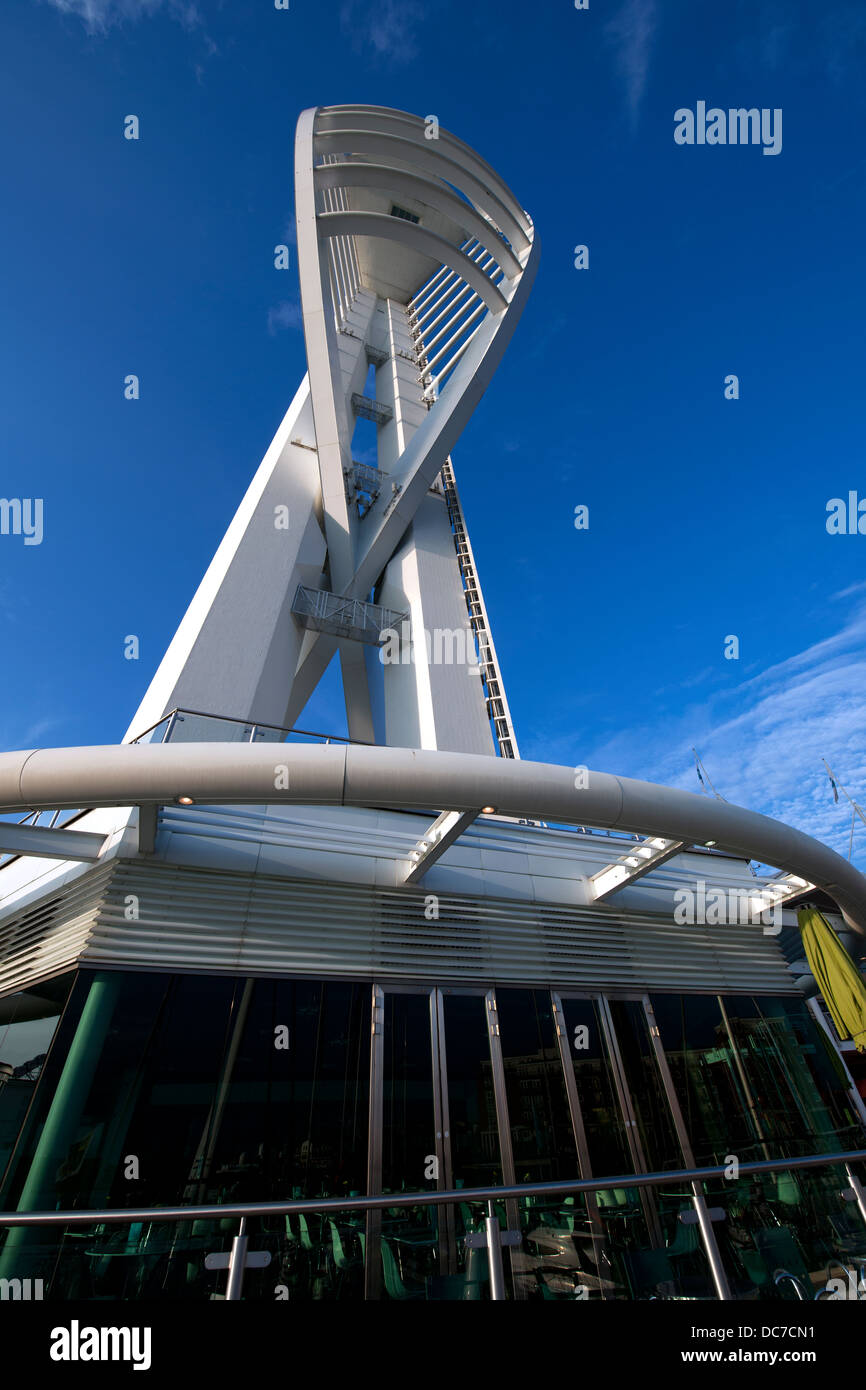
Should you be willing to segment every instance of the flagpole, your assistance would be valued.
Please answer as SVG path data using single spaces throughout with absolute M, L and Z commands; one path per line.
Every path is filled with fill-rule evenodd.
M 838 802 L 839 798 L 838 793 L 840 789 L 852 807 L 852 818 L 848 857 L 850 862 L 853 849 L 853 837 L 855 817 L 859 817 L 866 826 L 866 817 L 861 806 L 852 798 L 843 784 L 835 776 L 826 759 L 822 757 L 823 762 L 833 789 L 834 801 Z

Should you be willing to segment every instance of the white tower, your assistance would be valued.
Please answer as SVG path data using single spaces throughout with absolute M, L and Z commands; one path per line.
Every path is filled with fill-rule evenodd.
M 129 741 L 176 709 L 231 717 L 237 724 L 211 722 L 211 738 L 249 737 L 247 725 L 292 728 L 335 653 L 339 653 L 350 738 L 360 742 L 517 757 L 517 747 L 449 455 L 504 352 L 533 282 L 539 252 L 531 220 L 498 175 L 464 143 L 429 120 L 378 107 L 342 106 L 307 110 L 299 119 L 296 141 L 296 219 L 301 297 L 309 369 L 126 734 Z M 203 737 L 203 719 L 187 714 L 171 737 Z

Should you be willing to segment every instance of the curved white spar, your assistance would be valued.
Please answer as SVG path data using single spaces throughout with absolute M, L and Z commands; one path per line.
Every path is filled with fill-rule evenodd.
M 219 805 L 275 803 L 398 807 L 402 809 L 472 811 L 491 806 L 500 814 L 670 837 L 687 845 L 713 842 L 721 850 L 802 876 L 834 898 L 854 930 L 866 936 L 866 877 L 827 846 L 780 822 L 738 806 L 675 789 L 590 770 L 576 789 L 573 768 L 481 756 L 378 747 L 282 744 L 278 745 L 188 743 L 48 749 L 0 754 L 0 812 L 171 803 L 183 795 L 198 803 Z
M 379 107 L 347 105 L 306 110 L 298 121 L 295 148 L 297 266 L 309 370 L 254 477 L 126 734 L 128 742 L 174 709 L 203 711 L 285 728 L 296 726 L 334 651 L 340 652 L 349 736 L 358 741 L 516 756 L 517 746 L 449 453 L 493 375 L 529 292 L 539 256 L 532 220 L 498 173 L 463 141 L 419 116 Z M 381 634 L 374 624 L 384 613 L 399 617 L 402 648 L 419 659 L 398 668 L 381 660 Z M 461 639 L 462 665 L 426 659 L 429 633 Z M 380 648 L 359 638 L 377 630 Z
M 338 596 L 366 600 L 381 578 L 496 370 L 524 306 L 537 270 L 539 247 L 531 219 L 496 171 L 463 141 L 421 117 L 381 107 L 341 106 L 305 110 L 297 123 L 295 162 L 298 262 L 330 587 Z M 405 376 L 395 387 L 402 421 L 384 466 L 389 482 L 359 521 L 347 496 L 344 479 L 352 473 L 353 387 L 347 388 L 347 325 L 359 302 L 359 290 L 373 286 L 391 318 L 392 379 L 397 383 L 403 359 L 410 357 L 418 385 L 409 389 Z M 335 638 L 320 632 L 309 634 L 295 673 L 287 721 L 294 722 L 336 647 Z M 350 724 L 355 736 L 370 739 L 366 681 L 345 642 L 341 647 Z M 394 315 L 415 335 L 415 347 L 408 352 L 394 335 Z M 436 302 L 435 339 L 421 333 L 429 305 Z

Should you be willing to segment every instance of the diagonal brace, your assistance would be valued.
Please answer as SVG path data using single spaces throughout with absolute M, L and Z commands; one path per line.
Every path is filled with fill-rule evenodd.
M 92 861 L 97 860 L 106 842 L 105 835 L 86 832 L 6 823 L 0 823 L 0 851 L 13 854 L 48 858 L 61 860 Z
M 404 885 L 418 882 L 425 873 L 477 818 L 480 813 L 480 809 L 465 812 L 445 811 L 440 814 L 417 844 L 410 856 L 410 864 L 403 881 Z

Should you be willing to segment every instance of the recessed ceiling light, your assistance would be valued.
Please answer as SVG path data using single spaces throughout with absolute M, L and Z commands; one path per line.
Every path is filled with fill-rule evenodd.
M 179 796 L 176 798 L 177 804 L 185 806 L 194 805 L 194 799 L 189 796 Z
M 715 847 L 717 842 L 714 840 L 709 840 L 704 842 L 705 846 L 710 848 Z
M 481 808 L 481 814 L 491 814 L 496 812 L 496 807 L 488 805 Z

